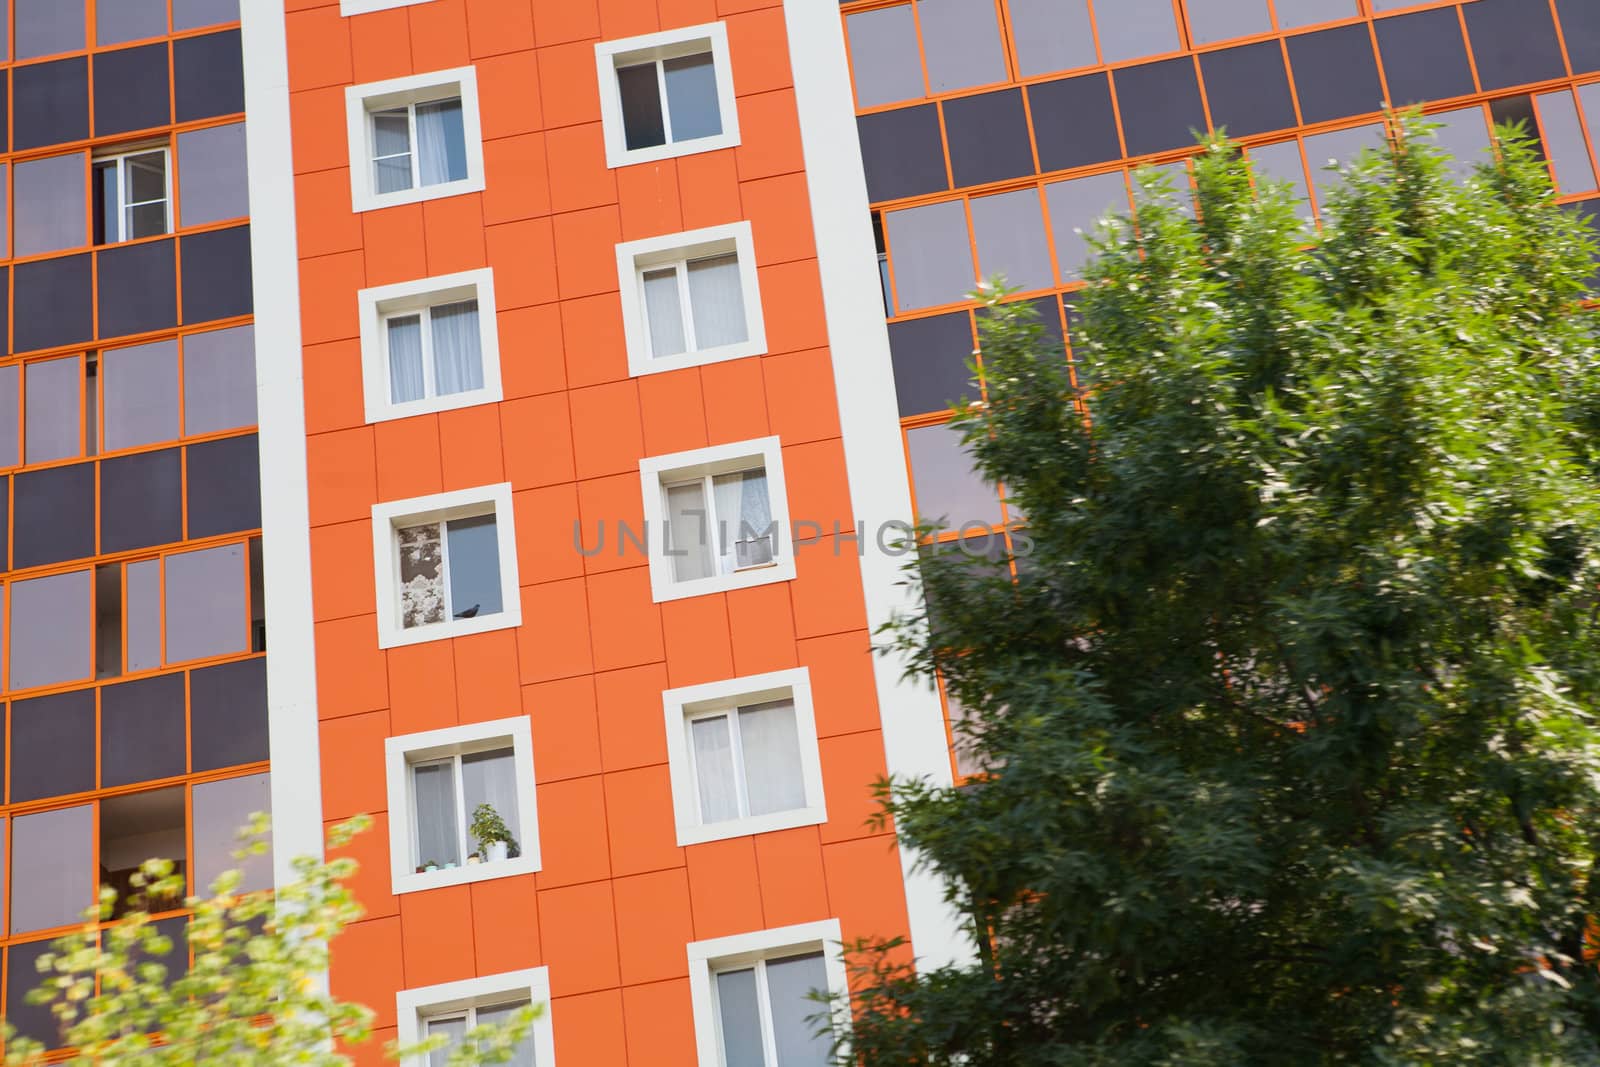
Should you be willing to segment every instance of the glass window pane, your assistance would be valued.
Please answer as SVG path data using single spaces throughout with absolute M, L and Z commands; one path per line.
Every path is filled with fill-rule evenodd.
M 1113 63 L 1175 51 L 1181 46 L 1171 0 L 1117 0 L 1113 3 L 1099 3 L 1094 6 L 1104 63 Z
M 686 350 L 686 346 L 678 280 L 676 267 L 643 272 L 644 297 L 649 325 L 652 358 L 681 354 Z
M 467 1023 L 465 1018 L 461 1016 L 426 1020 L 426 1037 L 432 1037 L 443 1034 L 447 1039 L 447 1044 L 440 1048 L 429 1053 L 428 1067 L 447 1067 L 450 1054 L 454 1047 L 459 1044 L 467 1030 Z
M 0 164 L 0 257 L 9 258 L 10 254 L 8 242 L 9 202 L 8 193 L 9 165 Z
M 416 845 L 415 866 L 458 864 L 461 860 L 458 847 L 460 822 L 457 814 L 453 762 L 443 761 L 414 766 L 412 776 Z
M 1365 148 L 1382 149 L 1387 134 L 1381 122 L 1358 127 L 1306 136 L 1304 140 L 1305 155 L 1309 173 L 1321 207 L 1326 208 L 1329 195 L 1344 184 L 1344 178 L 1337 172 L 1355 161 Z M 1463 123 L 1454 134 L 1472 130 L 1470 124 Z M 1452 133 L 1440 130 L 1440 135 L 1449 139 Z M 1434 120 L 1445 117 L 1436 115 Z
M 172 10 L 173 30 L 180 31 L 239 21 L 239 0 L 172 0 Z
M 89 678 L 92 673 L 93 581 L 89 569 L 11 583 L 10 588 L 10 688 L 14 690 Z
M 374 113 L 372 117 L 376 192 L 382 193 L 411 189 L 412 181 L 410 150 L 410 118 L 408 109 L 400 108 Z
M 106 798 L 100 804 L 99 851 L 100 881 L 118 891 L 118 915 L 130 909 L 132 903 L 128 898 L 136 892 L 131 879 L 147 860 L 164 859 L 174 862 L 174 873 L 182 877 L 187 871 L 186 854 L 187 850 L 184 790 L 182 786 Z M 166 910 L 182 903 L 181 895 L 150 900 L 151 910 Z
M 19 462 L 21 421 L 20 375 L 21 369 L 17 364 L 0 367 L 0 467 L 14 466 Z
M 123 609 L 122 598 L 122 566 L 118 564 L 103 564 L 95 568 L 95 608 L 96 678 L 103 679 L 122 674 L 123 651 L 122 630 Z
M 1313 24 L 1355 17 L 1360 14 L 1356 0 L 1274 0 L 1274 9 L 1280 29 L 1290 29 Z
M 107 45 L 167 35 L 167 0 L 101 0 L 96 6 L 96 39 L 98 44 Z
M 96 245 L 120 240 L 122 217 L 121 198 L 119 188 L 119 167 L 116 161 L 93 163 L 91 178 L 91 241 Z
M 722 132 L 714 63 L 711 53 L 666 59 L 662 64 L 665 80 L 673 141 L 682 142 L 716 135 Z
M 863 108 L 925 97 L 925 89 L 915 23 L 911 5 L 905 5 L 855 13 L 846 17 L 857 105 Z
M 165 656 L 167 664 L 250 650 L 246 598 L 245 546 L 241 543 L 170 555 L 165 560 Z
M 479 1008 L 477 1012 L 477 1021 L 479 1025 L 507 1025 L 515 1013 L 529 1006 L 530 1002 L 525 1000 L 515 1003 Z M 511 1057 L 507 1062 L 513 1067 L 536 1067 L 533 1035 L 531 1031 L 512 1051 Z
M 12 828 L 11 907 L 11 932 L 21 933 L 77 923 L 94 900 L 96 885 L 92 854 L 93 815 L 90 804 L 14 818 Z
M 407 628 L 441 622 L 445 620 L 445 604 L 442 563 L 441 523 L 426 523 L 399 529 L 396 534 L 399 557 L 401 626 Z
M 667 538 L 673 558 L 675 580 L 686 581 L 713 575 L 713 537 L 709 527 L 709 519 L 703 486 L 697 482 L 669 487 L 666 492 L 667 504 Z
M 27 364 L 25 373 L 26 425 L 25 462 L 36 463 L 80 455 L 80 396 L 81 360 L 76 356 Z
M 934 93 L 1005 81 L 1007 74 L 994 5 L 970 0 L 918 0 L 918 11 L 931 88 Z
M 104 381 L 104 443 L 108 451 L 175 439 L 179 436 L 178 388 L 178 353 L 176 340 L 166 340 L 104 352 L 101 361 L 101 375 Z
M 736 253 L 695 260 L 686 266 L 697 349 L 703 350 L 746 341 L 748 336 L 739 264 Z
M 1272 27 L 1266 0 L 1187 0 L 1186 5 L 1191 33 L 1196 44 L 1208 44 L 1229 39 L 1270 32 Z
M 1596 188 L 1595 175 L 1574 99 L 1570 91 L 1562 90 L 1538 96 L 1537 102 L 1547 155 L 1553 167 L 1559 195 L 1592 191 Z
M 725 1061 L 730 1067 L 734 1065 L 758 1067 L 766 1063 L 757 996 L 754 969 L 723 972 L 716 975 L 717 1004 Z
M 1126 214 L 1129 209 L 1128 191 L 1121 171 L 1048 184 L 1045 188 L 1051 226 L 1061 277 L 1064 282 L 1081 278 L 1086 261 L 1091 257 L 1087 237 L 1096 231 L 1099 221 L 1109 214 Z
M 713 480 L 713 511 L 716 524 L 715 541 L 722 558 L 724 572 L 771 563 L 775 552 L 770 495 L 765 470 L 756 470 L 716 476 Z
M 986 280 L 1003 274 L 1007 285 L 1029 290 L 1052 287 L 1055 282 L 1044 230 L 1040 199 L 1037 190 L 1031 188 L 1009 193 L 975 198 L 971 202 L 972 219 L 978 250 L 980 276 Z
M 158 668 L 161 664 L 160 650 L 160 562 L 156 560 L 144 560 L 128 563 L 126 570 L 126 612 L 128 671 L 133 672 Z
M 246 325 L 189 335 L 183 341 L 184 412 L 185 432 L 192 435 L 254 425 L 257 420 L 253 325 Z
M 241 846 L 240 831 L 248 826 L 254 813 L 271 813 L 270 774 L 262 773 L 195 785 L 193 791 L 195 888 L 202 893 L 208 890 L 217 876 L 226 870 L 240 870 L 243 874 L 239 891 L 252 891 L 272 888 L 272 850 L 240 860 L 232 854 Z
M 425 186 L 466 179 L 467 175 L 465 136 L 461 100 L 457 98 L 418 105 L 415 116 L 417 131 L 420 183 Z
M 901 312 L 963 300 L 975 287 L 976 279 L 964 206 L 959 200 L 886 213 L 885 218 L 898 307 Z
M 1085 0 L 1009 0 L 1010 16 L 1020 72 L 1024 77 L 1094 65 L 1096 61 L 1093 33 Z
M 160 235 L 168 232 L 166 203 L 155 203 L 131 206 L 127 209 L 124 230 L 125 240 Z
M 971 454 L 962 444 L 962 429 L 951 423 L 908 429 L 907 438 L 918 517 L 925 520 L 942 520 L 947 528 L 956 529 L 969 522 L 999 524 L 1001 517 L 997 491 L 973 468 Z
M 726 715 L 691 720 L 689 725 L 693 751 L 696 782 L 701 822 L 709 824 L 738 818 L 740 814 L 729 721 Z
M 739 727 L 750 815 L 761 815 L 803 808 L 806 802 L 794 705 L 791 700 L 781 700 L 739 708 Z
M 449 521 L 446 526 L 451 611 L 453 618 L 460 619 L 497 614 L 503 610 L 498 532 L 494 514 Z
M 426 393 L 421 321 L 420 314 L 392 316 L 386 322 L 386 336 L 391 402 L 396 404 L 422 399 Z
M 1302 217 L 1309 218 L 1311 214 L 1305 170 L 1298 140 L 1250 148 L 1248 155 L 1253 167 L 1258 190 L 1266 182 L 1288 183 L 1291 188 L 1291 194 L 1297 201 Z
M 82 152 L 16 164 L 15 172 L 15 252 L 18 257 L 82 246 L 86 243 L 85 186 L 85 161 Z
M 84 49 L 86 41 L 85 0 L 13 0 L 16 26 L 16 59 L 24 59 Z
M 513 750 L 501 749 L 462 756 L 461 766 L 465 821 L 469 829 L 479 805 L 489 804 L 505 823 L 513 838 L 508 850 L 510 857 L 520 854 L 521 838 L 517 804 L 516 767 Z M 477 851 L 481 843 L 469 839 L 468 848 Z
M 181 213 L 184 226 L 191 226 L 248 216 L 248 187 L 246 177 L 245 127 L 242 122 L 178 134 L 179 170 L 181 174 Z
M 622 109 L 626 149 L 632 150 L 664 144 L 666 138 L 661 103 L 659 76 L 654 62 L 618 68 L 616 72 Z
M 1477 165 L 1489 161 L 1487 153 L 1490 146 L 1489 128 L 1482 106 L 1473 106 L 1427 116 L 1428 121 L 1441 124 L 1429 134 L 1441 149 L 1451 156 L 1450 169 L 1458 180 L 1465 180 Z
M 437 395 L 449 395 L 481 389 L 484 385 L 481 346 L 481 334 L 478 304 L 475 299 L 433 307 L 429 310 Z
M 816 953 L 766 962 L 766 973 L 778 1063 L 785 1067 L 826 1067 L 833 1062 L 833 1044 L 826 1032 L 818 1034 L 812 1018 L 825 1010 L 824 1005 L 810 998 L 813 992 L 826 992 L 828 988 L 823 954 Z
M 126 199 L 129 204 L 136 204 L 164 200 L 167 194 L 166 175 L 166 155 L 163 150 L 127 157 L 123 163 L 126 186 Z

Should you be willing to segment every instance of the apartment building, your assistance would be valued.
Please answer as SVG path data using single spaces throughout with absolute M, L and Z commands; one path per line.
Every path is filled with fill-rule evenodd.
M 1107 210 L 1138 210 L 1131 168 L 1155 164 L 1186 189 L 1196 130 L 1228 128 L 1265 173 L 1293 184 L 1311 220 L 1338 178 L 1325 167 L 1383 139 L 1383 103 L 1422 104 L 1458 157 L 1488 148 L 1490 123 L 1522 118 L 1539 136 L 1562 199 L 1588 215 L 1600 197 L 1592 120 L 1600 123 L 1600 9 L 1585 0 L 554 0 L 1 0 L 7 124 L 0 338 L 0 550 L 5 557 L 4 1007 L 12 1022 L 47 1037 L 50 1020 L 23 1003 L 37 956 L 94 896 L 152 852 L 177 859 L 198 889 L 229 863 L 233 828 L 270 806 L 275 850 L 246 880 L 265 888 L 335 822 L 366 811 L 377 825 L 353 845 L 366 915 L 335 944 L 332 988 L 377 1010 L 380 1040 L 459 1032 L 529 1000 L 549 1004 L 522 1063 L 807 1067 L 825 1062 L 806 992 L 845 989 L 839 942 L 904 936 L 904 958 L 943 963 L 969 951 L 940 891 L 873 816 L 873 782 L 887 774 L 958 780 L 941 694 L 872 652 L 873 631 L 906 603 L 895 539 L 913 514 L 950 521 L 937 544 L 989 552 L 1016 522 L 1001 492 L 977 478 L 948 424 L 977 338 L 968 290 L 1000 272 L 1042 311 L 1068 360 L 1087 229 Z

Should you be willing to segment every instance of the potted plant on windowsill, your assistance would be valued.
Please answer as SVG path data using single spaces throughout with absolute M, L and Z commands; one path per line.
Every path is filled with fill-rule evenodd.
M 471 835 L 478 843 L 485 862 L 492 863 L 504 860 L 520 851 L 507 825 L 493 805 L 486 802 L 478 805 L 474 810 L 470 828 Z

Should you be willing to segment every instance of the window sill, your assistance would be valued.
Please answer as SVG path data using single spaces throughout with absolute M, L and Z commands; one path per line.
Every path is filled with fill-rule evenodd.
M 394 878 L 392 890 L 396 895 L 532 873 L 539 871 L 539 865 L 533 857 L 521 856 L 494 863 L 482 863 L 428 872 L 399 875 Z
M 503 401 L 503 397 L 497 373 L 495 382 L 492 387 L 431 397 L 402 403 L 386 403 L 369 409 L 366 413 L 368 423 L 376 423 L 441 412 Z
M 486 185 L 482 175 L 470 175 L 467 179 L 424 186 L 382 194 L 368 192 L 361 188 L 352 188 L 352 208 L 355 213 L 360 213 L 483 191 Z M 363 176 L 352 169 L 353 181 L 360 182 Z
M 454 620 L 410 628 L 380 624 L 378 642 L 380 648 L 385 649 L 483 633 L 521 626 L 520 600 L 497 614 Z
M 612 143 L 609 136 L 607 146 L 607 169 L 616 169 L 637 164 L 651 163 L 678 157 L 736 147 L 741 143 L 737 132 L 725 132 L 713 136 L 631 150 Z
M 679 847 L 821 824 L 827 821 L 826 806 L 820 803 L 799 809 L 708 824 L 679 824 L 677 828 L 677 842 Z
M 654 560 L 651 569 L 653 602 L 658 603 L 794 580 L 796 573 L 794 561 L 791 555 L 769 563 L 744 569 L 728 574 L 677 582 L 663 575 L 671 566 L 670 559 Z
M 737 344 L 719 346 L 714 348 L 662 357 L 636 356 L 630 345 L 630 371 L 633 376 L 661 373 L 765 354 L 767 350 L 765 339 L 762 335 Z

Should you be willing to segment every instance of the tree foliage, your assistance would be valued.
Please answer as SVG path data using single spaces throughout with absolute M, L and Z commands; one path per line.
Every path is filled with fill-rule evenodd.
M 352 1062 L 340 1048 L 370 1040 L 371 1009 L 331 995 L 325 982 L 331 942 L 364 912 L 346 883 L 356 873 L 356 861 L 347 857 L 325 862 L 299 856 L 293 862 L 296 879 L 270 893 L 240 894 L 240 871 L 222 873 L 205 896 L 185 898 L 185 881 L 169 860 L 149 860 L 133 878 L 134 892 L 123 902 L 108 886 L 80 929 L 62 938 L 38 962 L 42 982 L 28 996 L 31 1003 L 48 1005 L 59 1026 L 60 1046 L 74 1050 L 65 1058 L 51 1056 L 51 1062 L 116 1067 L 192 1067 L 211 1064 L 232 1067 L 334 1067 Z M 449 1052 L 449 1067 L 507 1062 L 540 1011 L 532 1006 L 507 1022 L 477 1027 Z M 190 913 L 183 940 L 175 941 L 156 925 L 147 904 L 178 900 Z M 46 1048 L 5 1025 L 5 1063 L 11 1065 L 44 1063 Z M 257 815 L 239 857 L 264 854 L 269 820 Z M 371 824 L 363 815 L 331 829 L 328 843 L 338 849 Z M 387 1050 L 396 1058 L 418 1056 L 444 1046 L 434 1039 L 410 1048 Z
M 867 1065 L 1583 1064 L 1600 1062 L 1600 985 L 1585 942 L 1600 898 L 1600 755 L 1594 715 L 1600 671 L 1600 376 L 1592 320 L 1579 312 L 1594 250 L 1583 224 L 1554 202 L 1544 164 L 1514 130 L 1501 130 L 1497 155 L 1460 181 L 1417 120 L 1403 119 L 1387 151 L 1367 153 L 1325 202 L 1320 232 L 1302 222 L 1288 189 L 1260 183 L 1234 146 L 1212 141 L 1197 163 L 1198 222 L 1146 173 L 1146 204 L 1099 238 L 1074 337 L 1077 383 L 1026 308 L 990 292 L 980 340 L 987 396 L 964 415 L 978 466 L 1028 517 L 1015 571 L 942 554 L 919 569 L 935 618 L 900 620 L 891 635 L 921 674 L 939 672 L 968 714 L 958 731 L 986 772 L 957 790 L 897 781 L 887 810 L 983 935 L 977 964 L 912 975 L 885 953 L 859 958 L 854 1056 Z

